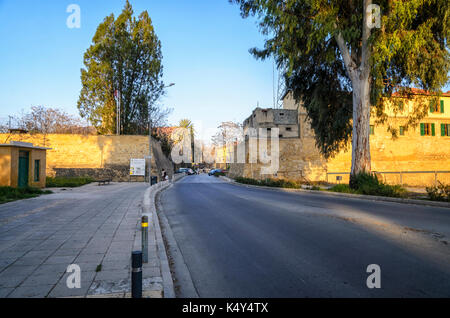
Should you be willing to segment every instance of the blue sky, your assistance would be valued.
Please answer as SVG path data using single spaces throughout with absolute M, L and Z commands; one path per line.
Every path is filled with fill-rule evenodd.
M 264 37 L 259 33 L 255 20 L 241 18 L 238 7 L 225 0 L 130 0 L 136 15 L 146 9 L 152 18 L 155 29 L 162 43 L 164 71 L 164 82 L 176 84 L 161 101 L 166 105 L 175 109 L 169 118 L 169 123 L 175 124 L 183 117 L 202 122 L 204 127 L 216 128 L 222 121 L 232 120 L 242 122 L 258 104 L 269 107 L 273 106 L 273 65 L 271 61 L 262 62 L 253 58 L 248 51 L 250 47 L 263 47 Z M 109 13 L 120 14 L 126 0 L 53 0 L 0 0 L 0 36 L 2 43 L 0 50 L 0 117 L 4 119 L 23 110 L 27 110 L 33 105 L 42 105 L 61 109 L 78 116 L 76 105 L 81 87 L 80 72 L 84 53 L 89 46 L 98 25 Z M 69 29 L 66 25 L 68 14 L 65 9 L 71 4 L 78 4 L 81 9 L 81 29 Z
M 243 121 L 257 105 L 270 108 L 273 104 L 273 62 L 255 60 L 248 52 L 249 48 L 263 46 L 264 40 L 253 19 L 241 19 L 238 6 L 229 4 L 228 0 L 131 0 L 135 14 L 147 10 L 152 18 L 155 29 L 162 43 L 165 83 L 176 83 L 162 100 L 165 105 L 174 109 L 168 120 L 170 124 L 176 124 L 181 118 L 189 118 L 204 128 L 214 129 L 223 121 Z M 124 5 L 125 0 L 0 0 L 0 79 L 0 121 L 23 110 L 29 110 L 30 106 L 37 105 L 60 108 L 71 114 L 78 115 L 76 104 L 81 86 L 80 73 L 84 53 L 89 46 L 96 29 L 106 16 L 113 12 L 117 17 Z M 65 9 L 71 4 L 78 4 L 81 8 L 81 29 L 69 29 L 66 25 L 68 14 Z

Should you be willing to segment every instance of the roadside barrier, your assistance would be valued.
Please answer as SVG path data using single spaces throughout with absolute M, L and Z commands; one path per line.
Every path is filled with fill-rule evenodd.
M 131 286 L 132 294 L 132 298 L 142 298 L 142 252 L 140 251 L 135 251 L 133 252 L 132 253 L 132 277 Z
M 148 216 L 143 216 L 142 219 L 141 223 L 142 233 L 142 253 L 143 263 L 148 263 Z

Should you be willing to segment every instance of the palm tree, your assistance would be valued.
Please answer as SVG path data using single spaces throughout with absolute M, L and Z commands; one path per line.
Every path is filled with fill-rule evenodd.
M 191 133 L 191 135 L 194 131 L 194 126 L 192 122 L 190 121 L 192 120 L 186 119 L 181 119 L 178 126 L 181 128 L 183 128 L 190 129 Z
M 187 119 L 181 119 L 179 123 L 179 127 L 182 128 L 188 129 L 190 131 L 191 139 L 192 159 L 192 163 L 194 163 L 194 157 L 195 159 L 194 153 L 195 149 L 194 148 L 194 138 L 195 132 L 194 125 L 191 120 Z

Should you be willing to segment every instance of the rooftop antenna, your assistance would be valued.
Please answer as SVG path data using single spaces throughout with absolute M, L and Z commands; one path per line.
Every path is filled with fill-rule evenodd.
M 273 107 L 275 110 L 276 106 L 276 102 L 275 87 L 275 59 L 273 59 Z
M 285 66 L 281 68 L 278 73 L 278 81 L 277 100 L 277 107 L 278 109 L 282 109 L 283 107 L 283 98 L 286 93 L 287 89 L 285 79 L 284 77 L 287 72 L 288 71 L 286 66 Z

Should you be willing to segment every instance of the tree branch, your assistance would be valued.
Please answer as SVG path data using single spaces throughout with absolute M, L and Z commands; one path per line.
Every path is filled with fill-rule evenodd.
M 349 50 L 342 35 L 340 31 L 338 31 L 335 35 L 335 39 L 338 45 L 340 51 L 342 55 L 346 69 L 352 82 L 354 81 L 356 74 L 355 72 L 357 67 L 355 61 L 351 58 Z M 335 27 L 337 30 L 337 26 L 335 23 Z
M 363 15 L 363 23 L 362 46 L 362 54 L 361 52 L 362 58 L 360 68 L 361 73 L 368 77 L 368 72 L 370 72 L 369 63 L 370 56 L 371 54 L 369 44 L 369 39 L 371 34 L 371 30 L 368 24 L 368 15 L 367 10 L 368 6 L 372 4 L 372 0 L 364 0 Z

